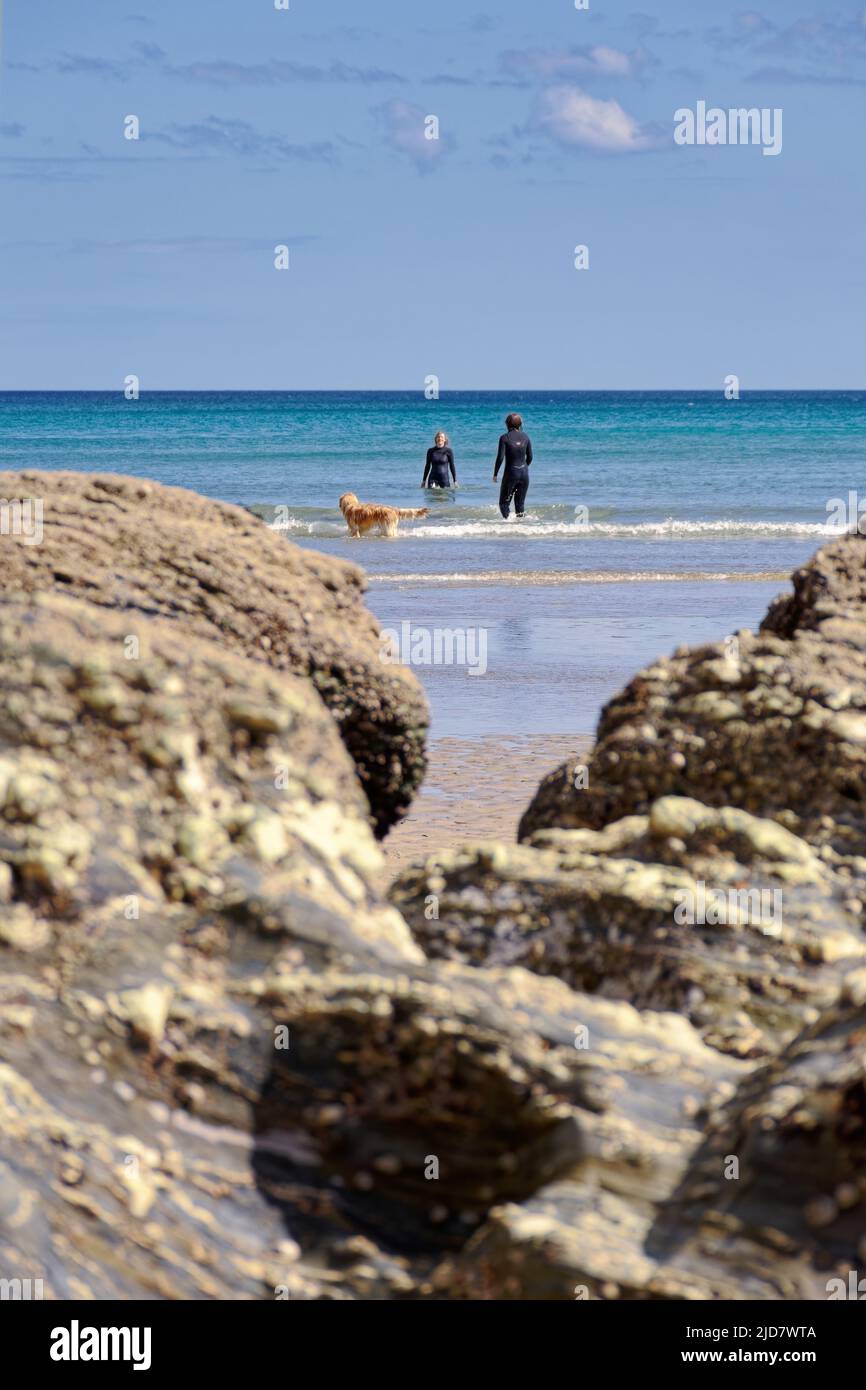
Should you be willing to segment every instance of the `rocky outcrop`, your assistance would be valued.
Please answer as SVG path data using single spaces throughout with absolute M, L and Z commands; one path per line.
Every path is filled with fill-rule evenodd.
M 251 1112 L 275 1050 L 271 1023 L 240 997 L 265 961 L 279 974 L 298 961 L 320 968 L 341 958 L 406 966 L 423 959 L 397 913 L 380 902 L 373 887 L 382 861 L 369 829 L 366 801 L 332 718 L 310 682 L 278 672 L 157 620 L 116 613 L 66 598 L 45 595 L 28 603 L 0 602 L 0 1114 L 0 1183 L 4 1276 L 42 1278 L 53 1297 L 244 1296 L 284 1268 L 291 1245 L 257 1194 L 249 1158 L 254 1145 Z
M 792 593 L 784 593 L 773 601 L 760 629 L 790 639 L 799 631 L 822 632 L 826 638 L 862 646 L 861 628 L 866 600 L 866 538 L 856 533 L 834 541 L 818 551 L 812 559 L 792 576 Z
M 133 543 L 137 520 L 175 511 L 196 521 L 199 500 L 140 483 L 59 478 L 47 548 L 10 545 L 5 593 L 0 596 L 0 1278 L 43 1280 L 45 1297 L 68 1299 L 819 1298 L 862 1257 L 866 965 L 860 915 L 866 866 L 855 845 L 856 816 L 815 828 L 804 801 L 791 817 L 679 795 L 649 796 L 645 808 L 594 828 L 546 828 L 529 845 L 474 847 L 430 858 L 401 878 L 387 904 L 376 891 L 383 865 L 339 708 L 284 633 L 276 662 L 253 636 L 268 605 L 238 612 L 232 634 L 223 636 L 262 528 L 212 503 L 219 545 L 180 563 L 181 527 L 165 542 L 163 589 L 153 551 Z M 294 611 L 328 612 L 326 561 L 294 559 Z M 407 718 L 378 726 L 387 766 L 405 787 Z M 331 673 L 350 670 L 360 643 L 361 621 L 333 655 Z M 128 577 L 112 532 L 114 509 L 132 551 Z M 83 557 L 88 543 L 97 557 L 88 598 Z
M 693 797 L 712 807 L 733 806 L 776 821 L 816 846 L 828 845 L 841 854 L 866 856 L 866 539 L 850 535 L 825 548 L 795 579 L 795 595 L 777 600 L 758 634 L 743 632 L 722 642 L 680 651 L 644 670 L 606 706 L 600 719 L 595 747 L 584 773 L 573 759 L 543 781 L 520 825 L 520 839 L 528 839 L 541 829 L 579 827 L 598 829 L 625 816 L 646 814 L 654 801 L 668 795 Z
M 864 654 L 807 633 L 788 643 L 772 636 L 740 634 L 734 642 L 706 647 L 662 662 L 642 673 L 603 713 L 596 746 L 585 775 L 571 762 L 545 779 L 519 827 L 521 839 L 553 826 L 598 828 L 623 816 L 645 813 L 654 800 L 667 795 L 687 795 L 712 806 L 732 805 L 776 820 L 815 845 L 829 844 L 838 851 L 862 856 L 866 845 L 863 793 L 866 758 L 866 709 L 855 701 L 864 673 Z
M 684 1085 L 707 1102 L 739 1075 L 738 1065 L 709 1051 L 686 1021 L 580 998 L 565 985 L 526 973 L 428 964 L 395 909 L 380 903 L 372 887 L 381 859 L 366 823 L 365 802 L 330 717 L 311 686 L 152 619 L 130 644 L 127 616 L 52 595 L 28 604 L 0 602 L 0 897 L 0 1214 L 5 1277 L 43 1279 L 47 1296 L 60 1298 L 413 1297 L 439 1288 L 429 1281 L 443 1249 L 459 1248 L 498 1202 L 520 1202 L 579 1163 L 600 1163 L 614 1133 L 624 1153 L 651 1096 L 659 1123 L 640 1140 L 644 1164 L 664 1190 L 678 1179 L 684 1154 L 701 1140 L 698 1124 L 678 1112 Z M 590 1027 L 597 1056 L 575 1048 L 576 1030 Z M 669 1130 L 689 1135 L 674 1150 Z
M 710 1045 L 746 1058 L 773 1055 L 834 1000 L 847 970 L 866 964 L 866 941 L 861 928 L 860 904 L 866 895 L 866 862 L 858 867 L 826 850 L 825 857 L 778 824 L 729 807 L 718 811 L 686 798 L 666 797 L 653 803 L 648 816 L 630 816 L 599 831 L 543 831 L 527 846 L 481 846 L 432 857 L 401 875 L 390 895 L 428 955 L 494 966 L 517 964 L 564 979 L 575 989 L 626 1000 L 640 1008 L 673 1009 L 688 1017 Z
M 795 594 L 775 601 L 758 635 L 743 631 L 721 643 L 679 651 L 641 672 L 603 711 L 591 760 L 583 772 L 574 759 L 546 778 L 520 823 L 520 840 L 551 827 L 602 827 L 610 821 L 645 812 L 660 795 L 695 796 L 710 806 L 734 805 L 760 816 L 770 816 L 811 842 L 857 855 L 866 853 L 866 606 L 862 606 L 866 571 L 866 540 L 849 536 L 826 547 L 795 579 Z
M 383 834 L 405 812 L 423 774 L 427 708 L 419 685 L 408 668 L 381 662 L 377 623 L 362 602 L 363 574 L 354 566 L 293 546 L 245 510 L 143 480 L 116 476 L 57 472 L 0 473 L 0 496 L 9 499 L 35 498 L 42 503 L 42 538 L 39 544 L 4 543 L 0 592 L 10 595 L 57 591 L 126 613 L 130 632 L 136 616 L 169 618 L 186 634 L 198 635 L 282 671 L 309 676 L 335 718 L 368 797 L 377 834 Z
M 703 1117 L 706 1138 L 690 1155 L 681 1180 L 666 1198 L 648 1197 L 636 1177 L 624 1184 L 604 1168 L 595 1175 L 587 1164 L 567 1179 L 542 1188 L 528 1203 L 500 1205 L 459 1254 L 443 1261 L 432 1277 L 455 1297 L 497 1299 L 611 1299 L 841 1300 L 862 1297 L 860 1277 L 866 1257 L 864 1230 L 866 1119 L 862 1040 L 864 1019 L 862 979 L 855 989 L 773 1063 L 757 1071 Z

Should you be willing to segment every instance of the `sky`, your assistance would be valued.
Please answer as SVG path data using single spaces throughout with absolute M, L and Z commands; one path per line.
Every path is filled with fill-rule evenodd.
M 717 389 L 733 374 L 743 389 L 864 387 L 866 1 L 767 0 L 756 10 L 718 0 L 663 0 L 659 3 L 556 0 L 292 0 L 141 0 L 2 0 L 0 77 L 0 389 L 119 389 L 130 374 L 147 389 L 420 389 L 431 376 L 447 389 Z M 677 144 L 675 114 L 699 103 L 782 112 L 782 149 L 772 156 L 756 144 Z M 288 248 L 289 269 L 275 268 L 280 246 Z

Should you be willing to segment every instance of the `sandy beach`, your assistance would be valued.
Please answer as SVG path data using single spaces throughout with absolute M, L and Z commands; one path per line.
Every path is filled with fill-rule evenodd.
M 410 862 L 440 849 L 452 849 L 465 842 L 493 839 L 514 841 L 519 820 L 541 779 L 573 754 L 590 750 L 594 736 L 562 734 L 512 737 L 493 735 L 472 739 L 445 737 L 431 740 L 428 746 L 429 764 L 426 778 L 407 818 L 390 833 L 383 845 L 387 862 L 386 881 L 392 880 Z

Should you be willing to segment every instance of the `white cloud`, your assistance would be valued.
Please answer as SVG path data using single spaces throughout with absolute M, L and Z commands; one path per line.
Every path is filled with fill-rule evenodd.
M 430 172 L 441 159 L 456 146 L 452 135 L 440 131 L 430 124 L 438 119 L 418 107 L 399 99 L 394 99 L 375 110 L 384 125 L 386 141 L 396 150 L 408 156 L 415 164 L 420 173 Z
M 603 46 L 596 46 L 591 50 L 590 57 L 598 71 L 607 75 L 630 76 L 633 71 L 633 56 L 618 50 Z
M 524 77 L 528 74 L 544 77 L 610 76 L 622 78 L 636 77 L 653 60 L 645 50 L 640 49 L 628 52 L 602 45 L 577 47 L 566 50 L 546 50 L 510 51 L 502 54 L 502 64 L 506 71 L 515 77 Z
M 615 101 L 596 98 L 576 87 L 558 86 L 543 92 L 534 122 L 563 143 L 606 153 L 635 152 L 654 148 L 657 142 L 653 135 L 644 128 Z

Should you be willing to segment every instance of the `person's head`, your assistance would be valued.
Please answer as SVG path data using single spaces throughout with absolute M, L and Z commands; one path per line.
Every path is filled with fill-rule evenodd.
M 510 413 L 506 418 L 506 425 L 508 430 L 521 430 L 523 423 L 521 415 L 517 413 Z
M 434 441 L 436 447 L 441 448 L 447 446 L 449 442 L 447 434 L 443 431 L 439 430 L 435 436 Z

